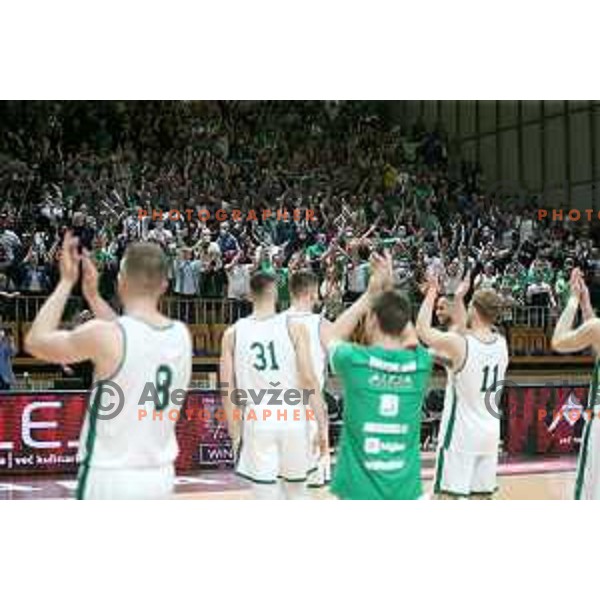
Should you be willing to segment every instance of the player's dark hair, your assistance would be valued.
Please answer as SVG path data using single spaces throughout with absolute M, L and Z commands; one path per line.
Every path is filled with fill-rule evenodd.
M 254 297 L 259 297 L 263 296 L 266 290 L 272 285 L 276 282 L 276 276 L 272 273 L 261 271 L 257 271 L 251 276 L 250 281 L 250 289 Z
M 401 335 L 411 319 L 411 304 L 407 297 L 398 291 L 392 290 L 382 292 L 375 297 L 371 303 L 371 309 L 375 316 L 382 332 L 388 335 Z
M 318 285 L 318 278 L 312 271 L 306 270 L 300 270 L 294 272 L 290 275 L 288 284 L 291 296 L 296 297 L 308 291 L 312 288 Z
M 134 281 L 139 286 L 150 291 L 156 290 L 168 277 L 168 263 L 166 255 L 158 244 L 150 242 L 136 242 L 129 245 L 125 252 L 122 263 L 122 269 L 126 277 Z

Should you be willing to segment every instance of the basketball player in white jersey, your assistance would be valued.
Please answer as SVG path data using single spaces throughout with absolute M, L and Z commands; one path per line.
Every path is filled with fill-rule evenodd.
M 315 274 L 307 270 L 293 272 L 289 279 L 289 287 L 291 304 L 286 313 L 291 322 L 304 324 L 309 332 L 311 355 L 313 370 L 317 378 L 320 390 L 324 391 L 327 363 L 327 353 L 325 349 L 325 344 L 331 324 L 328 320 L 312 311 L 319 301 L 319 280 Z M 317 421 L 311 421 L 311 435 L 313 439 L 314 457 L 316 468 L 308 477 L 307 483 L 309 487 L 321 487 L 331 480 L 331 462 L 329 449 L 321 455 L 316 441 L 317 431 Z M 324 411 L 327 416 L 327 410 L 324 404 Z
M 68 364 L 89 360 L 94 363 L 94 379 L 89 408 L 81 435 L 79 450 L 81 462 L 77 491 L 77 499 L 155 499 L 168 497 L 174 488 L 174 462 L 178 453 L 175 425 L 190 380 L 192 348 L 188 329 L 183 323 L 169 320 L 159 312 L 158 303 L 167 286 L 167 260 L 159 246 L 151 243 L 137 243 L 129 246 L 122 261 L 118 281 L 118 290 L 125 314 L 117 319 L 107 304 L 98 298 L 92 308 L 98 317 L 70 331 L 60 329 L 60 322 L 66 303 L 79 276 L 82 259 L 77 238 L 66 232 L 60 260 L 60 282 L 40 310 L 26 337 L 25 346 L 30 354 L 48 362 Z M 89 276 L 91 264 L 87 255 L 84 259 Z M 89 282 L 84 279 L 83 292 L 90 291 Z
M 301 499 L 306 497 L 306 477 L 314 467 L 310 422 L 313 418 L 317 421 L 319 446 L 324 453 L 326 446 L 326 424 L 319 382 L 314 372 L 310 352 L 310 338 L 307 328 L 303 324 L 291 322 L 286 313 L 276 313 L 277 283 L 273 274 L 262 272 L 253 274 L 250 282 L 253 312 L 249 317 L 241 319 L 226 331 L 223 338 L 220 377 L 224 388 L 223 403 L 227 414 L 229 431 L 237 457 L 236 473 L 252 482 L 254 497 L 258 499 Z
M 491 498 L 497 488 L 497 466 L 500 435 L 500 422 L 494 410 L 501 391 L 497 384 L 504 379 L 508 363 L 508 352 L 505 338 L 493 329 L 493 324 L 501 309 L 500 299 L 493 290 L 479 290 L 475 292 L 468 308 L 467 328 L 462 331 L 441 332 L 431 326 L 432 314 L 439 290 L 437 278 L 431 277 L 417 320 L 417 333 L 422 341 L 448 362 L 448 378 L 438 446 L 434 493 L 441 498 Z
M 561 353 L 577 352 L 589 348 L 597 355 L 591 382 L 585 414 L 585 422 L 580 449 L 575 484 L 574 497 L 578 500 L 600 500 L 600 431 L 598 423 L 600 415 L 599 406 L 600 402 L 598 394 L 599 387 L 600 365 L 598 358 L 600 351 L 600 319 L 596 318 L 590 300 L 589 292 L 579 269 L 573 269 L 570 280 L 571 288 L 571 295 L 556 325 L 552 340 L 552 349 Z M 574 320 L 581 307 L 583 323 L 574 329 Z

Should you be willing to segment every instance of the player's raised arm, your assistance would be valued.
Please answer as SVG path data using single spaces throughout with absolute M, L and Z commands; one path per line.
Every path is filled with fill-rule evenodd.
M 322 331 L 322 338 L 325 346 L 328 347 L 333 343 L 337 341 L 349 339 L 357 326 L 360 320 L 368 312 L 370 301 L 373 296 L 379 292 L 392 286 L 393 278 L 391 256 L 387 251 L 384 255 L 373 254 L 371 258 L 371 274 L 368 286 L 367 291 L 361 295 L 359 299 L 347 309 L 332 323 Z
M 326 354 L 328 349 L 328 343 L 332 338 L 332 332 L 333 324 L 328 318 L 322 317 L 320 322 L 319 333 L 319 337 L 322 347 Z
M 328 453 L 328 443 L 327 416 L 325 410 L 325 406 L 320 387 L 319 381 L 314 371 L 313 364 L 311 356 L 309 332 L 305 325 L 298 323 L 290 323 L 288 325 L 291 338 L 295 348 L 299 384 L 302 390 L 308 391 L 308 397 L 309 405 L 316 419 L 318 427 L 318 436 L 321 453 Z
M 222 339 L 222 348 L 220 362 L 220 379 L 222 403 L 226 414 L 229 435 L 232 441 L 234 449 L 237 453 L 241 434 L 241 426 L 240 419 L 235 417 L 235 408 L 231 399 L 231 394 L 235 387 L 234 364 L 234 351 L 235 331 L 233 327 L 229 327 L 225 332 Z
M 455 291 L 452 307 L 451 325 L 450 330 L 460 333 L 464 332 L 467 326 L 467 312 L 464 300 L 470 288 L 470 281 L 471 273 L 467 272 L 465 276 Z
M 432 319 L 435 302 L 439 291 L 439 285 L 436 277 L 432 277 L 429 281 L 425 297 L 418 314 L 416 325 L 416 331 L 420 340 L 436 352 L 436 353 L 444 358 L 449 359 L 454 367 L 462 364 L 464 360 L 466 351 L 466 343 L 465 338 L 455 332 L 443 332 L 437 329 L 432 326 Z
M 101 297 L 98 287 L 98 272 L 94 263 L 92 260 L 88 250 L 84 248 L 81 261 L 82 267 L 82 292 L 91 310 L 96 318 L 109 321 L 115 320 L 118 316 L 109 304 Z
M 589 290 L 583 278 L 583 276 L 579 271 L 578 275 L 580 283 L 580 306 L 582 313 L 583 320 L 586 321 L 595 318 L 595 312 L 591 302 Z
M 95 320 L 82 325 L 71 331 L 59 330 L 60 322 L 67 301 L 79 275 L 80 257 L 77 238 L 67 231 L 63 244 L 60 262 L 60 282 L 39 311 L 25 339 L 25 348 L 31 355 L 44 360 L 60 364 L 69 364 L 93 359 L 98 373 L 108 375 L 120 359 L 119 353 L 115 351 L 121 343 L 119 330 L 115 324 Z
M 592 346 L 598 352 L 600 348 L 600 319 L 593 317 L 587 319 L 579 328 L 573 329 L 574 322 L 580 305 L 580 301 L 584 293 L 582 288 L 584 284 L 579 269 L 574 269 L 571 275 L 571 295 L 556 325 L 551 344 L 553 350 L 562 353 L 568 353 L 580 351 Z M 590 304 L 588 311 L 592 308 Z

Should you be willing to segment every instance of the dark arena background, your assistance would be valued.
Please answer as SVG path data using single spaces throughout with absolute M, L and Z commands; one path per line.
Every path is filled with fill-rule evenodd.
M 72 228 L 92 254 L 100 273 L 99 289 L 118 311 L 116 276 L 124 250 L 131 240 L 146 239 L 161 245 L 170 258 L 170 289 L 162 304 L 166 315 L 187 322 L 194 345 L 194 375 L 187 405 L 207 409 L 211 418 L 178 422 L 178 498 L 247 498 L 247 486 L 233 475 L 231 448 L 223 421 L 219 418 L 218 367 L 221 336 L 227 327 L 249 311 L 248 282 L 250 273 L 258 268 L 277 274 L 281 309 L 289 302 L 288 273 L 309 267 L 320 275 L 323 314 L 333 319 L 366 289 L 370 251 L 387 247 L 392 252 L 395 282 L 418 307 L 425 274 L 432 269 L 442 278 L 444 295 L 450 298 L 468 272 L 472 289 L 493 288 L 502 295 L 506 306 L 499 326 L 508 338 L 511 360 L 502 400 L 501 498 L 570 498 L 582 426 L 579 410 L 587 395 L 593 362 L 592 354 L 557 355 L 549 348 L 553 327 L 569 295 L 569 273 L 576 266 L 584 271 L 594 306 L 600 298 L 599 216 L 600 148 L 600 103 L 594 101 L 160 102 L 0 101 L 0 292 L 2 328 L 0 354 L 0 499 L 71 498 L 75 484 L 78 440 L 92 373 L 87 365 L 45 365 L 27 355 L 22 344 L 29 325 L 58 279 L 57 254 L 65 228 Z M 422 438 L 424 480 L 431 485 L 445 380 L 444 369 L 437 367 L 424 408 Z M 328 378 L 327 393 L 333 440 L 337 436 L 344 403 L 334 376 Z M 81 292 L 75 289 L 63 318 L 70 327 L 89 318 Z M 327 489 L 318 489 L 314 496 L 328 498 Z

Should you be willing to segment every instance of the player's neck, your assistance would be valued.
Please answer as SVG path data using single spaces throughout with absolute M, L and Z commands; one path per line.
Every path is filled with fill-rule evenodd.
M 375 345 L 382 348 L 386 350 L 399 350 L 404 348 L 405 346 L 399 338 L 395 338 L 387 336 L 383 336 L 376 340 Z
M 419 343 L 416 335 L 412 331 L 398 336 L 392 336 L 381 334 L 380 333 L 374 341 L 374 345 L 378 346 L 386 350 L 399 350 L 411 348 L 415 348 Z
M 302 312 L 312 312 L 313 308 L 312 307 L 312 301 L 309 299 L 303 300 L 305 299 L 297 299 L 292 302 L 290 307 L 293 311 Z
M 483 341 L 489 341 L 494 338 L 496 334 L 494 333 L 489 325 L 481 323 L 473 323 L 469 330 L 470 333 L 475 337 Z
M 143 298 L 133 298 L 124 303 L 124 313 L 129 316 L 136 317 L 141 319 L 150 321 L 165 320 L 165 317 L 160 312 L 156 303 L 152 300 L 147 298 Z
M 259 319 L 265 318 L 273 316 L 276 312 L 275 306 L 269 302 L 265 303 L 255 302 L 253 306 L 253 316 Z

